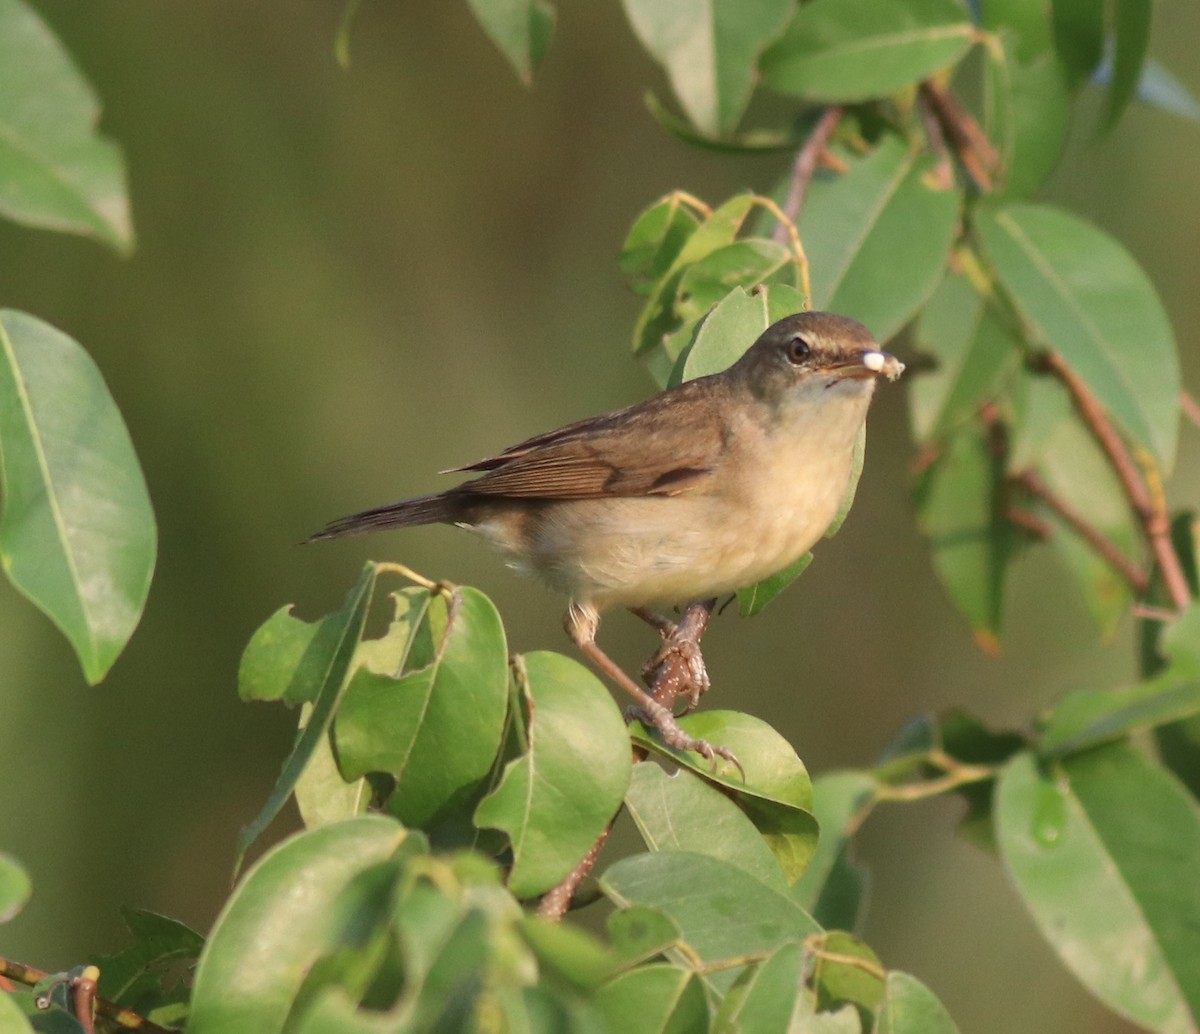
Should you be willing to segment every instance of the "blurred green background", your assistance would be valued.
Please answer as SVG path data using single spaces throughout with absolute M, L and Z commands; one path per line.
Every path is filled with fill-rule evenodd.
M 644 90 L 667 94 L 660 72 L 638 48 L 616 2 L 560 5 L 558 32 L 533 92 L 525 92 L 461 4 L 364 3 L 353 24 L 348 72 L 332 56 L 341 3 L 37 2 L 103 98 L 105 131 L 125 148 L 139 249 L 125 262 L 89 242 L 0 223 L 0 305 L 28 310 L 74 335 L 98 361 L 132 431 L 156 508 L 162 542 L 144 623 L 102 687 L 87 689 L 65 640 L 3 582 L 0 589 L 0 845 L 29 867 L 36 893 L 22 915 L 0 929 L 0 953 L 53 971 L 122 946 L 121 904 L 165 911 L 206 931 L 229 888 L 236 834 L 265 800 L 293 736 L 294 715 L 236 701 L 239 652 L 257 625 L 284 602 L 311 618 L 338 604 L 366 557 L 401 560 L 426 575 L 480 585 L 501 607 L 514 650 L 570 648 L 560 630 L 562 601 L 514 576 L 470 537 L 441 527 L 303 549 L 297 543 L 334 516 L 448 484 L 435 474 L 554 425 L 642 398 L 652 387 L 626 344 L 639 302 L 624 286 L 614 259 L 636 212 L 673 187 L 717 202 L 741 187 L 770 188 L 789 157 L 735 159 L 685 147 L 644 113 Z M 755 712 L 789 737 L 813 772 L 869 764 L 912 715 L 961 706 L 998 725 L 1020 724 L 1071 687 L 1115 684 L 1133 675 L 1129 628 L 1101 645 L 1076 592 L 1046 550 L 1020 561 L 1010 582 L 1003 657 L 981 656 L 936 584 L 910 508 L 904 382 L 884 388 L 873 412 L 866 470 L 852 517 L 796 586 L 753 622 L 727 612 L 705 640 L 714 689 L 706 704 Z M 860 854 L 875 874 L 867 939 L 888 965 L 913 971 L 942 997 L 964 1031 L 1117 1031 L 1129 1029 L 1089 1001 L 1042 942 L 995 859 L 954 837 L 961 805 L 950 800 L 881 810 L 864 829 Z M 1119 236 L 1151 273 L 1173 318 L 1188 384 L 1200 386 L 1200 357 L 1190 328 L 1200 324 L 1200 130 L 1176 118 L 1138 106 L 1111 137 L 1095 140 L 1086 119 L 1048 193 Z M 1151 52 L 1199 93 L 1200 5 L 1160 3 Z M 637 665 L 655 644 L 637 620 L 614 613 L 600 639 L 624 664 Z M 1185 429 L 1173 503 L 1200 505 L 1199 433 Z

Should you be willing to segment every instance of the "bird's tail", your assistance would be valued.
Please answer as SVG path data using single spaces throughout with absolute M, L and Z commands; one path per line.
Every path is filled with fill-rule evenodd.
M 444 493 L 410 499 L 343 517 L 333 521 L 324 529 L 305 541 L 311 542 L 387 529 L 455 521 L 458 509 Z

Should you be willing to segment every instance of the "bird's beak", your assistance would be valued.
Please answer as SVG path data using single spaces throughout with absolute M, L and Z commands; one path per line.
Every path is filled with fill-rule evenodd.
M 893 382 L 901 375 L 906 365 L 889 353 L 879 350 L 866 350 L 831 367 L 843 376 L 864 379 L 883 375 Z

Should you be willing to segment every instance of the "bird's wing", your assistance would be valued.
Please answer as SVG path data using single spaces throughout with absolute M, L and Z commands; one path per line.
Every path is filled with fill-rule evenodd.
M 529 439 L 490 458 L 452 470 L 486 472 L 461 486 L 466 492 L 529 498 L 577 499 L 606 496 L 672 495 L 698 490 L 710 479 L 728 437 L 714 414 L 709 387 L 696 380 L 663 395 L 616 412 L 589 418 Z

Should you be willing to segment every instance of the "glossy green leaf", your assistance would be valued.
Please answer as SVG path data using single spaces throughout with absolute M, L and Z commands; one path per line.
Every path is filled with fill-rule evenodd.
M 14 586 L 52 620 L 70 641 L 88 681 L 94 685 L 104 677 L 137 626 L 148 592 L 156 554 L 156 530 L 149 497 L 128 431 L 95 363 L 73 339 L 35 317 L 12 310 L 0 310 L 0 561 Z M 0 60 L 0 81 L 9 72 Z
M 132 250 L 133 242 L 123 160 L 119 148 L 95 133 L 101 108 L 95 94 L 51 30 L 23 0 L 0 0 L 0 214 L 27 225 L 91 236 L 124 254 Z
M 663 198 L 640 214 L 626 237 L 618 261 L 621 271 L 628 277 L 633 288 L 638 294 L 647 295 L 666 274 L 684 245 L 701 221 L 696 211 L 676 193 Z
M 785 892 L 788 884 L 778 863 L 756 828 L 744 812 L 724 794 L 689 771 L 681 769 L 670 775 L 655 763 L 645 762 L 635 766 L 626 798 L 627 809 L 650 851 L 689 851 L 711 855 L 741 868 L 768 885 Z
M 321 825 L 350 818 L 364 813 L 371 801 L 373 791 L 365 778 L 347 781 L 340 772 L 330 739 L 327 735 L 320 739 L 296 783 L 293 791 L 298 809 L 305 827 L 311 829 Z M 301 717 L 301 729 L 307 724 L 311 717 L 311 708 L 306 707 Z
M 975 227 L 1003 285 L 1029 327 L 1036 345 L 1052 348 L 1081 376 L 1126 434 L 1151 451 L 1167 471 L 1174 460 L 1178 422 L 1180 382 L 1179 364 L 1170 325 L 1152 284 L 1130 254 L 1111 237 L 1073 215 L 1047 205 L 1015 203 L 977 213 Z
M 713 1034 L 765 1034 L 769 1032 L 798 1030 L 804 1034 L 814 1034 L 810 1025 L 800 1025 L 816 1013 L 815 995 L 805 987 L 809 956 L 802 943 L 786 943 L 759 964 L 747 968 L 723 998 L 712 1024 Z M 851 1033 L 858 1034 L 861 1029 L 856 1018 Z
M 1051 0 L 1055 45 L 1068 71 L 1072 88 L 1091 77 L 1104 56 L 1105 38 L 1105 14 L 1106 0 Z
M 1136 94 L 1149 47 L 1152 10 L 1151 0 L 1113 0 L 1113 53 L 1111 77 L 1105 115 L 1105 127 L 1112 129 Z
M 0 923 L 6 922 L 21 910 L 31 894 L 31 883 L 25 870 L 16 859 L 4 852 L 0 852 Z
M 1131 733 L 1152 728 L 1200 714 L 1200 681 L 1192 680 L 1181 682 L 1168 676 L 1128 688 L 1072 692 L 1057 705 L 1045 725 L 1038 748 L 1039 754 L 1048 759 L 1058 758 L 1127 736 Z
M 650 295 L 635 325 L 633 339 L 635 353 L 641 354 L 663 346 L 665 338 L 678 330 L 683 321 L 675 309 L 675 299 L 679 284 L 687 267 L 734 241 L 754 204 L 753 194 L 738 194 L 709 214 L 686 240 Z M 672 361 L 678 353 L 670 354 Z
M 997 47 L 988 48 L 985 69 L 984 129 L 1000 153 L 999 185 L 1003 194 L 1012 197 L 1029 197 L 1042 185 L 1056 166 L 1065 146 L 1070 115 L 1070 92 L 1066 69 L 1054 50 L 1043 50 L 1028 59 L 1022 56 L 1022 40 L 1007 31 L 999 34 Z
M 854 1004 L 867 1018 L 874 1017 L 884 995 L 883 966 L 875 952 L 859 939 L 844 931 L 830 931 L 808 942 L 815 957 L 812 972 L 812 979 L 818 991 L 818 1005 L 822 1010 L 834 1011 L 846 1004 Z
M 655 964 L 632 969 L 617 976 L 596 993 L 594 1003 L 608 1031 L 660 1032 L 664 1034 L 676 1034 L 707 1029 L 708 1007 L 703 985 L 689 970 L 665 964 Z
M 947 273 L 923 309 L 915 324 L 915 341 L 921 351 L 935 360 L 936 368 L 913 377 L 908 393 L 915 438 L 925 445 L 948 434 L 977 416 L 982 403 L 995 395 L 1022 360 L 1015 344 L 965 277 Z
M 851 840 L 859 824 L 872 805 L 878 788 L 876 780 L 865 772 L 846 771 L 824 774 L 813 781 L 814 798 L 813 811 L 820 827 L 820 838 L 810 864 L 792 889 L 792 897 L 824 927 L 855 930 L 861 920 L 868 878 L 865 869 L 854 862 L 851 856 Z
M 468 0 L 469 6 L 485 32 L 513 67 L 521 81 L 527 86 L 532 84 L 533 76 L 543 57 L 553 31 L 555 20 L 554 8 L 542 0 Z
M 1003 585 L 1010 549 L 1010 528 L 999 512 L 1002 471 L 981 430 L 968 425 L 947 441 L 937 460 L 921 475 L 917 490 L 918 521 L 931 544 L 935 568 L 953 603 L 968 621 L 981 648 L 994 652 L 1002 613 Z
M 801 940 L 819 930 L 815 921 L 785 893 L 774 889 L 738 867 L 707 855 L 684 852 L 659 852 L 631 856 L 610 867 L 600 879 L 602 890 L 621 909 L 637 904 L 664 912 L 678 927 L 684 940 L 704 962 L 712 963 L 770 951 L 787 942 Z M 737 977 L 740 966 L 709 974 L 707 980 L 715 987 L 725 991 Z
M 367 869 L 389 860 L 408 834 L 393 820 L 377 816 L 365 816 L 295 835 L 270 851 L 251 868 L 223 909 L 202 954 L 193 989 L 188 1034 L 270 1034 L 284 1029 L 298 994 L 313 964 L 339 942 L 348 926 L 375 918 L 361 913 L 361 902 L 345 891 Z
M 334 744 L 343 776 L 351 780 L 373 771 L 390 773 L 398 782 L 387 808 L 407 825 L 422 828 L 472 808 L 499 749 L 508 701 L 507 647 L 500 617 L 488 597 L 470 587 L 454 587 L 447 595 L 436 596 L 425 619 L 434 623 L 432 636 L 416 636 L 401 676 L 360 667 L 352 676 L 334 726 Z
M 798 226 L 811 268 L 812 308 L 848 314 L 866 325 L 881 342 L 890 339 L 920 308 L 939 282 L 958 223 L 959 193 L 935 188 L 927 175 L 934 160 L 910 150 L 902 140 L 889 135 L 867 157 L 849 160 L 849 171 L 835 178 L 818 178 L 813 182 Z
M 360 639 L 376 578 L 376 566 L 368 563 L 340 609 L 321 623 L 304 660 L 305 677 L 320 683 L 316 693 L 302 698 L 313 699 L 313 709 L 308 721 L 295 743 L 272 792 L 260 813 L 239 835 L 237 865 L 251 845 L 283 807 L 314 753 L 328 734 L 329 727 L 342 696 L 354 653 Z
M 622 0 L 629 20 L 642 45 L 664 66 L 673 89 L 689 119 L 702 132 L 712 138 L 732 133 L 746 108 L 757 79 L 756 62 L 763 49 L 779 35 L 795 8 L 795 0 Z
M 577 661 L 555 653 L 541 651 L 528 654 L 515 667 L 518 685 L 528 711 L 528 752 L 508 764 L 499 785 L 477 808 L 474 820 L 477 826 L 501 829 L 508 834 L 512 849 L 509 889 L 519 898 L 529 898 L 550 889 L 571 871 L 617 813 L 630 781 L 631 753 L 623 719 L 605 686 Z
M 898 91 L 957 61 L 965 53 L 976 35 L 965 7 L 956 0 L 819 0 L 802 6 L 780 40 L 764 54 L 761 64 L 765 86 L 777 92 L 810 100 L 835 103 L 864 101 Z
M 3 992 L 0 996 L 0 1030 L 5 1034 L 37 1034 L 18 1002 L 18 994 Z
M 1149 1030 L 1195 1030 L 1200 1012 L 1200 886 L 1194 878 L 1200 862 L 1200 809 L 1178 782 L 1128 745 L 1115 743 L 1064 760 L 1061 779 L 1040 775 L 1031 755 L 1018 755 L 1000 778 L 997 801 L 997 834 L 1004 860 L 1035 921 L 1069 969 L 1110 1008 Z
M 874 1034 L 958 1034 L 958 1028 L 943 1005 L 927 987 L 909 974 L 898 971 L 890 971 L 886 977 L 884 997 L 879 1009 Z
M 767 328 L 767 304 L 764 294 L 751 294 L 739 286 L 733 288 L 711 311 L 700 326 L 690 347 L 680 357 L 671 383 L 676 383 L 720 372 L 734 364 Z
M 758 614 L 798 577 L 805 571 L 812 561 L 813 556 L 812 552 L 807 552 L 785 568 L 752 586 L 738 590 L 738 603 L 739 613 L 744 617 L 751 617 Z
M 715 775 L 710 764 L 698 755 L 665 746 L 658 736 L 650 737 L 641 723 L 632 723 L 629 730 L 635 742 L 689 769 L 729 794 L 755 825 L 776 858 L 789 884 L 794 882 L 808 865 L 816 846 L 817 824 L 811 813 L 813 788 L 806 769 L 790 744 L 765 722 L 740 712 L 702 711 L 679 718 L 679 725 L 692 736 L 729 748 L 738 758 L 745 769 L 745 783 L 730 762 L 722 760 Z

